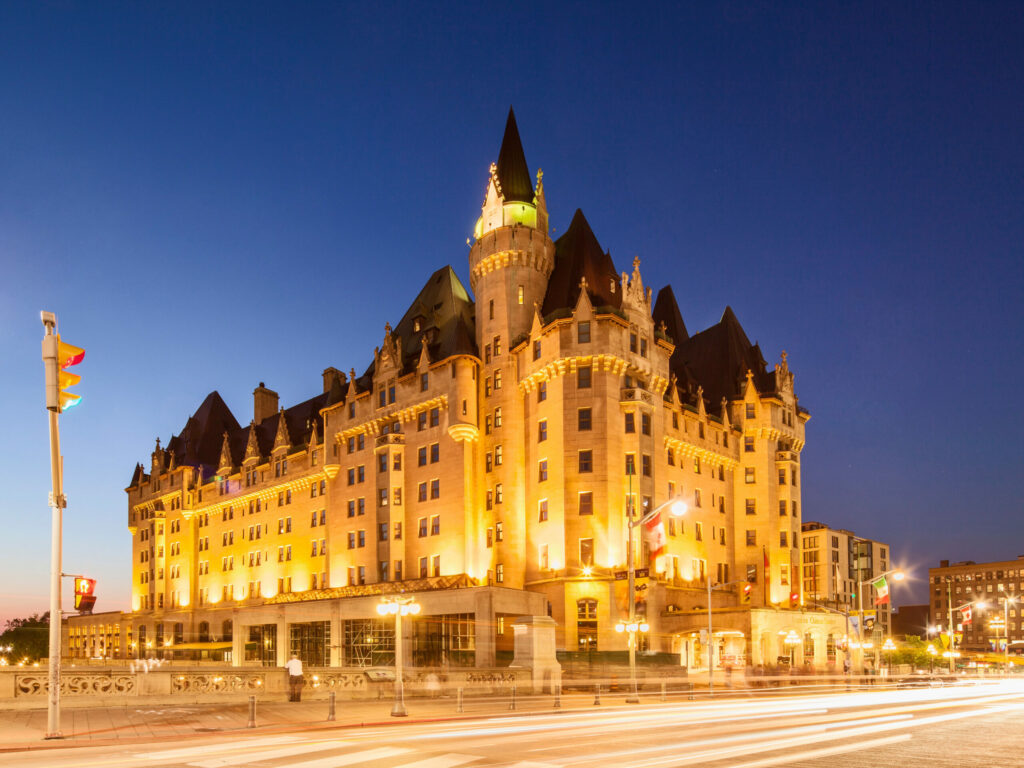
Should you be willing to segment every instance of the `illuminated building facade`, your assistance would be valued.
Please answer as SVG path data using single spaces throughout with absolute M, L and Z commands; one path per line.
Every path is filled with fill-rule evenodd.
M 980 563 L 965 561 L 951 563 L 947 560 L 940 561 L 940 567 L 929 569 L 929 597 L 931 626 L 935 628 L 935 636 L 948 632 L 950 604 L 952 600 L 954 631 L 963 634 L 956 647 L 969 651 L 980 652 L 996 650 L 1002 652 L 1005 641 L 1010 641 L 1010 654 L 1019 655 L 1024 648 L 1024 554 L 1015 560 Z M 964 614 L 956 608 L 971 603 L 970 621 L 966 621 Z
M 873 581 L 892 568 L 888 544 L 857 536 L 849 530 L 831 528 L 820 522 L 809 521 L 802 524 L 802 573 L 804 601 L 817 603 L 855 615 L 859 607 L 858 584 Z M 875 612 L 875 630 L 880 637 L 889 637 L 892 633 L 892 601 L 875 607 L 876 591 L 870 583 L 864 586 L 863 610 Z
M 625 573 L 628 509 L 639 515 L 675 497 L 690 506 L 683 519 L 664 519 L 667 546 L 654 561 L 638 536 L 637 563 L 650 565 L 640 583 L 638 606 L 652 628 L 642 641 L 653 650 L 677 652 L 692 666 L 702 663 L 706 579 L 724 587 L 714 592 L 718 659 L 775 659 L 784 630 L 804 632 L 799 604 L 800 458 L 808 413 L 798 405 L 785 353 L 771 370 L 728 307 L 718 324 L 690 336 L 670 286 L 654 295 L 643 283 L 638 260 L 620 274 L 579 210 L 557 242 L 550 238 L 542 173 L 529 173 L 514 117 L 510 114 L 497 162 L 492 164 L 469 256 L 470 294 L 449 266 L 435 272 L 394 328 L 389 325 L 363 374 L 325 369 L 319 395 L 282 410 L 276 393 L 259 384 L 249 425 L 241 425 L 216 392 L 210 394 L 178 435 L 152 452 L 149 469 L 137 465 L 127 492 L 133 557 L 132 640 L 136 649 L 208 642 L 230 652 L 234 663 L 280 663 L 289 649 L 320 648 L 308 661 L 336 664 L 367 663 L 374 655 L 355 645 L 359 636 L 385 636 L 374 609 L 382 592 L 415 592 L 424 610 L 411 624 L 413 661 L 489 665 L 511 645 L 508 619 L 522 614 L 549 614 L 557 622 L 559 648 L 570 651 L 622 650 L 627 642 L 613 627 L 628 614 Z M 738 582 L 753 582 L 750 605 L 743 604 Z M 824 662 L 824 634 L 811 655 Z

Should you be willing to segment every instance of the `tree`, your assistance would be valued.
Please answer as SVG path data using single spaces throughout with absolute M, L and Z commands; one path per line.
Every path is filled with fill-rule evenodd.
M 49 647 L 49 612 L 22 618 L 9 619 L 6 623 L 4 631 L 0 636 L 0 657 L 7 658 L 9 663 L 15 664 L 27 659 L 29 663 L 48 657 Z M 10 651 L 5 650 L 10 647 Z

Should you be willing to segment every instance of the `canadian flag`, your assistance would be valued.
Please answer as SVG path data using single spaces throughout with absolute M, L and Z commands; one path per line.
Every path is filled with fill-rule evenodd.
M 652 520 L 645 523 L 651 558 L 656 558 L 665 551 L 667 540 L 665 526 L 660 512 Z
M 960 611 L 962 615 L 962 624 L 972 624 L 972 607 L 969 605 L 961 607 Z

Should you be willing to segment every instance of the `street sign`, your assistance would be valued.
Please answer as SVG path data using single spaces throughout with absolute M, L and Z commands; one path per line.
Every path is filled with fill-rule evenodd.
M 645 578 L 649 577 L 649 568 L 640 568 L 635 570 L 635 578 Z
M 614 580 L 625 580 L 629 577 L 627 571 L 615 571 L 614 574 Z

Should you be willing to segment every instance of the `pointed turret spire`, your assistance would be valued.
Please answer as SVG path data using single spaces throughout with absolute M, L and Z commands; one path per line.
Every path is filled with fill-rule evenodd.
M 284 409 L 282 407 L 279 411 L 279 418 L 277 430 L 275 438 L 274 449 L 275 451 L 282 448 L 289 448 L 291 445 L 291 440 L 286 421 Z
M 501 192 L 505 202 L 516 201 L 534 203 L 534 189 L 521 141 L 513 109 L 510 107 L 503 139 L 497 162 L 496 171 L 501 188 Z

